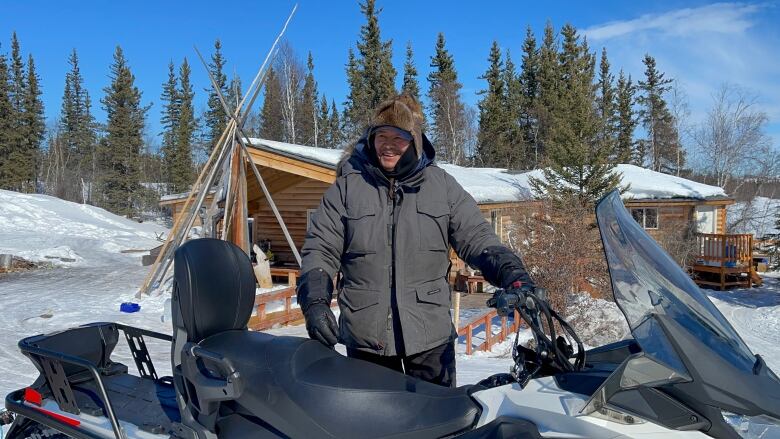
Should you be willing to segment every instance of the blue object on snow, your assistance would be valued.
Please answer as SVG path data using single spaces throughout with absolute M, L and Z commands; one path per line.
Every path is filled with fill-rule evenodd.
M 136 312 L 140 310 L 140 305 L 136 303 L 129 302 L 125 302 L 120 305 L 120 311 L 123 312 L 128 313 L 132 313 Z

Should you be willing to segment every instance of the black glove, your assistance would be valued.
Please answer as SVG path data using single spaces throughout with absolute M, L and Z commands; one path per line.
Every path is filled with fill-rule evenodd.
M 516 306 L 520 299 L 520 297 L 517 290 L 513 290 L 498 290 L 491 299 L 486 302 L 487 306 L 491 307 L 496 309 L 499 316 L 504 317 L 508 316 L 514 312 Z
M 325 345 L 331 347 L 338 343 L 338 335 L 339 329 L 335 317 L 328 304 L 321 302 L 315 302 L 307 307 L 304 313 L 307 331 L 311 339 L 319 341 Z

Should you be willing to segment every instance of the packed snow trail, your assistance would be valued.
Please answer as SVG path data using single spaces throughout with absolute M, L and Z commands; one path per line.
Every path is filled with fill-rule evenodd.
M 148 269 L 128 258 L 127 262 L 98 267 L 74 267 L 10 274 L 0 278 L 0 301 L 3 311 L 3 317 L 0 321 L 0 396 L 31 383 L 39 375 L 31 362 L 20 353 L 17 343 L 22 338 L 38 334 L 51 332 L 92 322 L 106 321 L 124 323 L 168 334 L 172 333 L 170 322 L 161 322 L 164 297 L 152 297 L 141 300 L 141 311 L 131 314 L 119 312 L 120 303 L 127 301 L 139 302 L 134 296 Z M 147 339 L 159 375 L 170 375 L 169 347 L 167 343 L 161 343 Z M 133 370 L 134 364 L 127 350 L 125 340 L 121 337 L 116 350 L 119 358 Z
M 754 288 L 725 291 L 719 291 L 705 290 L 711 300 L 737 331 L 749 347 L 753 353 L 761 355 L 767 364 L 775 373 L 780 374 L 780 271 L 771 273 L 761 273 L 764 282 L 763 286 Z

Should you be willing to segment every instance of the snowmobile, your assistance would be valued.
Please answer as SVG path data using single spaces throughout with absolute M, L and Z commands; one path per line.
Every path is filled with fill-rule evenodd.
M 517 311 L 535 336 L 529 348 L 515 341 L 512 369 L 472 385 L 446 389 L 367 362 L 347 358 L 315 341 L 246 330 L 255 295 L 255 282 L 250 261 L 240 249 L 224 241 L 205 239 L 190 240 L 176 251 L 172 305 L 173 336 L 115 323 L 94 323 L 60 332 L 24 338 L 18 346 L 41 373 L 34 383 L 6 396 L 6 409 L 15 417 L 6 437 L 140 438 L 432 438 L 721 438 L 780 437 L 780 381 L 759 356 L 754 355 L 729 323 L 683 271 L 631 217 L 615 191 L 597 204 L 597 219 L 608 264 L 615 301 L 627 319 L 632 338 L 585 351 L 574 329 L 549 306 L 541 289 L 498 290 L 489 303 L 503 315 Z M 170 341 L 173 377 L 158 377 L 145 343 L 149 337 Z M 129 374 L 127 366 L 110 359 L 122 333 L 129 345 L 138 374 Z

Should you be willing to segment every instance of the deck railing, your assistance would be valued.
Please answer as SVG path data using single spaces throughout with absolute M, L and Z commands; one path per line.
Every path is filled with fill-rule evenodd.
M 697 264 L 721 267 L 727 267 L 748 266 L 752 264 L 753 241 L 753 234 L 696 234 L 698 254 L 694 255 Z
M 493 320 L 498 317 L 496 310 L 491 310 L 466 324 L 458 329 L 457 333 L 459 337 L 464 336 L 466 344 L 466 354 L 471 355 L 475 349 L 485 351 L 489 351 L 493 345 L 502 342 L 515 333 L 521 321 L 519 314 L 515 311 L 513 321 L 510 323 L 507 317 L 500 318 L 500 329 L 498 333 L 493 333 Z M 480 332 L 484 330 L 485 336 L 484 341 L 476 346 L 474 346 L 474 330 Z

